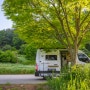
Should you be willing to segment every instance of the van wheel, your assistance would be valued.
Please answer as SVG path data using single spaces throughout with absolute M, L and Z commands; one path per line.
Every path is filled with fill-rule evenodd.
M 43 78 L 43 80 L 46 80 L 47 79 L 44 75 Z

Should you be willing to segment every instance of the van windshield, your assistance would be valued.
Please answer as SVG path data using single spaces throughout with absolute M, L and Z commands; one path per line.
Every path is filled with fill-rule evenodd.
M 46 60 L 57 60 L 57 55 L 46 55 L 45 59 L 46 57 Z
M 84 54 L 80 53 L 78 55 L 79 60 L 83 62 L 89 62 L 89 58 Z

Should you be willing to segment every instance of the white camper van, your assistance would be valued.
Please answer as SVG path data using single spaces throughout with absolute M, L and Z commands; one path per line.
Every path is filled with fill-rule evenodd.
M 58 49 L 52 49 L 48 52 L 47 52 L 43 49 L 39 49 L 37 50 L 36 59 L 36 69 L 35 76 L 40 76 L 42 77 L 51 76 L 53 73 L 55 76 L 59 76 L 60 74 L 60 72 L 61 68 L 62 68 L 67 65 L 70 64 L 70 60 L 69 62 L 70 57 L 68 55 L 68 51 L 65 49 L 60 49 L 62 50 Z M 84 64 L 88 62 L 90 62 L 90 60 L 88 56 L 84 53 L 82 51 L 78 51 L 78 58 L 76 62 L 80 64 Z

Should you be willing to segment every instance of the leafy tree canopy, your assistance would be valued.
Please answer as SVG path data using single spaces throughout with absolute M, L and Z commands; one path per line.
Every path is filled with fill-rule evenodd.
M 78 45 L 80 41 L 81 42 L 82 37 L 86 34 L 85 33 L 89 31 L 87 27 L 89 26 L 90 22 L 89 16 L 90 12 L 89 13 L 90 5 L 89 6 L 90 2 L 89 0 L 53 0 L 17 0 L 13 0 L 13 2 L 8 0 L 5 0 L 3 6 L 6 15 L 15 22 L 14 25 L 17 29 L 21 37 L 25 39 L 28 42 L 33 42 L 39 44 L 39 46 L 46 46 L 46 43 L 49 48 L 50 44 L 51 44 L 55 46 L 55 43 L 63 43 L 64 47 L 66 45 L 67 48 L 68 44 L 72 44 L 72 47 L 75 40 L 78 35 L 79 40 L 78 41 Z M 85 39 L 87 38 L 86 36 Z M 49 46 L 48 44 L 49 42 Z
M 76 54 L 79 47 L 81 43 L 81 41 L 84 42 L 88 41 L 90 39 L 88 38 L 90 35 L 90 0 L 22 0 L 12 0 L 14 1 L 9 0 L 5 0 L 3 4 L 3 8 L 5 11 L 5 15 L 7 16 L 14 21 L 14 26 L 17 30 L 17 31 L 20 35 L 23 38 L 28 42 L 32 42 L 36 44 L 40 47 L 50 47 L 52 46 L 57 47 L 62 45 L 63 46 L 69 50 L 74 60 L 75 60 Z M 72 50 L 73 48 L 75 52 L 76 53 L 72 55 Z

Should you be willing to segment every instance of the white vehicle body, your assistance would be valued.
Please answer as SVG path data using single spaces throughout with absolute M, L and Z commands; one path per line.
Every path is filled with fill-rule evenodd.
M 52 49 L 48 52 L 47 52 L 42 49 L 38 49 L 37 51 L 36 58 L 36 69 L 35 76 L 40 76 L 44 77 L 47 76 L 51 76 L 52 74 L 56 76 L 59 76 L 60 74 L 61 68 L 63 68 L 65 66 L 70 64 L 71 62 L 67 59 L 69 58 L 67 54 L 68 54 L 67 50 L 65 49 L 60 49 L 62 50 L 58 49 Z M 81 51 L 78 51 L 77 62 L 76 60 L 77 64 L 86 64 L 84 63 L 89 62 L 90 59 L 89 58 L 86 54 Z

